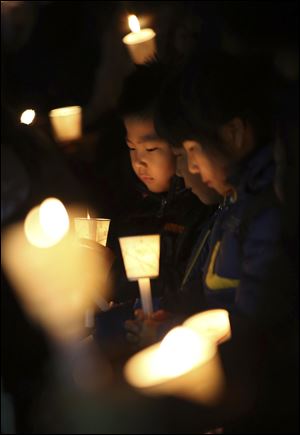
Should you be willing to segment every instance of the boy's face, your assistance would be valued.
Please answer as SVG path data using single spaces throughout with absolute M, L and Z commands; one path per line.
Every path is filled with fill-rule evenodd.
M 175 172 L 176 166 L 175 157 L 169 144 L 158 137 L 155 131 L 153 121 L 151 120 L 141 120 L 133 118 L 125 118 L 124 122 L 126 127 L 127 135 L 126 141 L 130 152 L 131 163 L 134 171 L 138 177 L 147 187 L 152 192 L 159 193 L 168 191 L 170 185 L 170 181 Z
M 193 174 L 189 171 L 188 164 L 188 159 L 187 154 L 184 148 L 173 148 L 173 152 L 176 157 L 176 174 L 179 176 L 184 178 L 185 186 L 191 189 L 194 194 L 200 199 L 200 201 L 207 205 L 215 204 L 219 203 L 222 197 L 213 189 L 207 186 L 202 180 L 199 174 Z

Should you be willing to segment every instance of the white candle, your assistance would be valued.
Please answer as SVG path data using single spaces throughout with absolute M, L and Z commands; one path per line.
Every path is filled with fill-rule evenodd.
M 68 107 L 64 107 L 51 110 L 49 114 L 50 119 L 51 123 L 56 139 L 61 142 L 75 140 L 80 139 L 82 135 L 82 123 L 81 119 L 82 115 L 82 111 L 80 106 L 72 106 Z
M 110 223 L 110 219 L 100 218 L 90 218 L 88 215 L 87 218 L 82 218 L 78 217 L 74 218 L 75 228 L 76 233 L 79 238 L 87 239 L 95 241 L 101 245 L 106 246 L 107 239 L 109 228 Z
M 140 278 L 138 281 L 141 299 L 142 305 L 143 310 L 146 316 L 151 316 L 149 315 L 153 312 L 153 308 L 151 294 L 151 289 L 150 282 L 149 278 Z
M 156 50 L 155 38 L 156 34 L 152 29 L 148 28 L 144 29 L 140 29 L 138 18 L 134 15 L 130 15 L 128 18 L 129 26 L 132 32 L 128 34 L 122 39 L 124 43 L 127 47 L 131 57 L 134 63 L 138 64 L 142 64 L 146 62 L 155 56 Z
M 199 334 L 208 338 L 219 344 L 226 341 L 230 339 L 231 335 L 231 329 L 229 319 L 229 315 L 227 311 L 223 309 L 215 309 L 213 310 L 208 310 L 192 316 L 185 321 L 183 325 L 193 330 Z
M 138 280 L 142 305 L 143 310 L 147 317 L 153 312 L 151 295 L 150 278 L 156 278 L 159 274 L 160 239 L 160 237 L 157 233 L 156 235 L 148 235 L 128 237 L 119 238 L 120 245 L 122 254 L 127 277 L 130 281 L 134 281 Z
M 173 395 L 208 404 L 213 404 L 217 402 L 221 396 L 224 385 L 224 379 L 218 355 L 217 348 L 215 343 L 201 336 L 188 328 L 182 327 L 176 327 L 168 333 L 161 343 L 156 344 L 145 349 L 133 356 L 126 364 L 124 370 L 124 374 L 127 382 L 147 395 L 161 395 L 159 394 Z

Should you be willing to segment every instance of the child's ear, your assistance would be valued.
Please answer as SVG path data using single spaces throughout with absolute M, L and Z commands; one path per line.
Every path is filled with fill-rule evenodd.
M 233 153 L 239 154 L 242 150 L 245 140 L 245 129 L 246 127 L 243 121 L 239 117 L 235 117 L 226 124 L 221 128 L 221 136 L 224 141 L 229 146 Z

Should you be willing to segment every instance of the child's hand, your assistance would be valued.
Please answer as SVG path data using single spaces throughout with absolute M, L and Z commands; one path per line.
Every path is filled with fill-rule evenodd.
M 142 309 L 137 309 L 135 312 L 135 320 L 127 320 L 125 323 L 125 328 L 127 332 L 126 337 L 129 342 L 138 346 L 142 348 L 153 344 L 158 341 L 158 330 L 168 318 L 169 320 L 170 314 L 162 309 L 152 313 L 149 317 L 146 317 Z

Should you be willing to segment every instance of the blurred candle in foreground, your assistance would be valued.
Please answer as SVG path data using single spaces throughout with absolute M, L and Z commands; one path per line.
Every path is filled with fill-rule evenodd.
M 64 107 L 51 110 L 49 114 L 50 120 L 56 139 L 61 142 L 75 140 L 80 139 L 82 135 L 82 110 L 80 106 L 71 106 L 67 107 Z
M 131 281 L 138 280 L 142 305 L 143 310 L 146 315 L 150 315 L 153 311 L 151 294 L 150 279 L 148 278 L 156 278 L 159 274 L 160 239 L 160 237 L 157 233 L 156 235 L 148 235 L 119 238 L 120 245 L 126 272 L 127 278 Z
M 40 248 L 47 248 L 56 244 L 62 239 L 69 229 L 69 218 L 66 210 L 63 204 L 57 198 L 49 198 L 43 201 L 41 205 L 34 208 L 29 212 L 25 220 L 24 229 L 27 240 L 32 244 Z
M 22 114 L 20 118 L 20 122 L 27 125 L 30 125 L 33 121 L 35 117 L 35 111 L 31 109 L 26 109 Z
M 40 323 L 53 338 L 60 340 L 69 340 L 81 336 L 83 328 L 83 320 L 86 310 L 91 306 L 99 291 L 99 284 L 102 278 L 101 264 L 97 255 L 91 250 L 84 249 L 76 243 L 76 239 L 69 230 L 69 217 L 62 203 L 55 198 L 50 198 L 28 213 L 24 224 L 16 224 L 6 229 L 2 237 L 2 259 L 3 267 L 14 289 L 20 298 L 23 305 L 33 319 Z
M 219 344 L 226 341 L 230 339 L 231 335 L 231 330 L 228 312 L 224 309 L 214 309 L 212 310 L 208 310 L 192 316 L 185 321 L 183 325 L 193 330 L 199 334 L 208 338 Z
M 124 370 L 125 377 L 129 384 L 148 395 L 174 395 L 194 401 L 204 403 L 209 405 L 214 404 L 220 399 L 224 385 L 224 379 L 222 370 L 218 355 L 216 344 L 186 327 L 176 327 L 169 332 L 162 341 L 139 352 L 130 359 L 126 364 Z
M 152 29 L 148 28 L 144 29 L 140 29 L 139 19 L 134 15 L 130 15 L 128 18 L 128 22 L 131 33 L 127 34 L 123 39 L 124 44 L 127 46 L 129 52 L 132 59 L 135 64 L 142 64 L 150 60 L 155 56 L 156 50 L 155 38 L 156 34 Z

